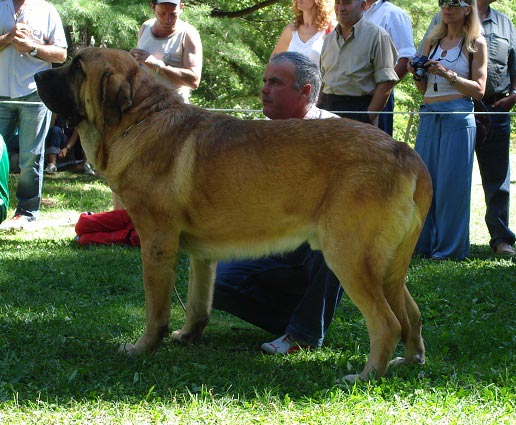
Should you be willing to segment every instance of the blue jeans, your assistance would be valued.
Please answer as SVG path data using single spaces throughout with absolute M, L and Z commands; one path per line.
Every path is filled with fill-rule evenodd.
M 510 143 L 510 115 L 490 115 L 490 130 L 484 143 L 475 147 L 476 154 L 482 181 L 487 209 L 485 219 L 490 235 L 490 246 L 494 250 L 501 241 L 513 245 L 515 241 L 515 235 L 509 228 L 510 175 L 509 147 Z M 499 110 L 487 105 L 489 111 L 503 112 Z
M 312 251 L 306 243 L 293 252 L 280 256 L 273 256 L 261 259 L 218 263 L 215 285 L 213 308 L 226 311 L 246 321 L 275 334 L 290 334 L 296 339 L 317 347 L 322 345 L 325 333 L 330 324 L 343 293 L 342 287 L 336 277 L 327 266 L 320 251 Z
M 43 179 L 44 157 L 45 139 L 50 122 L 51 112 L 42 104 L 10 104 L 0 103 L 0 132 L 6 140 L 11 140 L 17 128 L 19 132 L 19 154 L 20 174 L 16 194 L 18 203 L 15 215 L 25 215 L 30 221 L 38 218 L 41 199 Z M 35 92 L 29 95 L 16 99 L 0 98 L 0 100 L 30 102 L 40 102 L 39 95 Z
M 447 102 L 438 102 L 431 104 L 422 104 L 420 112 L 446 112 L 465 111 L 465 114 L 421 114 L 415 148 L 427 166 L 431 176 L 434 192 L 432 203 L 415 251 L 421 255 L 437 258 L 463 259 L 469 255 L 469 229 L 472 175 L 476 129 L 472 101 L 468 99 L 460 99 Z
M 379 114 L 378 127 L 392 137 L 393 133 L 393 119 L 394 115 L 389 113 L 390 114 Z M 386 105 L 382 111 L 389 112 L 394 112 L 394 91 L 392 91 L 390 96 L 387 101 Z
M 62 148 L 66 146 L 64 133 L 61 127 L 55 125 L 49 128 L 48 134 L 47 134 L 45 143 L 46 145 L 45 154 L 48 155 L 53 154 L 58 156 Z

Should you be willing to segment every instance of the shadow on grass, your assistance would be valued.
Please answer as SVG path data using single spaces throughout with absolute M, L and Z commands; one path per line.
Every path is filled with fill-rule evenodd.
M 42 213 L 49 207 L 64 210 L 89 211 L 97 211 L 99 203 L 103 205 L 102 211 L 111 209 L 112 205 L 112 196 L 111 191 L 102 177 L 88 175 L 67 171 L 63 171 L 50 175 L 45 175 L 43 185 Z M 19 175 L 15 174 L 10 174 L 9 179 L 9 188 L 10 192 L 11 208 L 15 207 L 17 203 L 16 196 L 16 188 Z
M 209 397 L 235 397 L 243 401 L 264 394 L 301 400 L 309 396 L 315 401 L 335 385 L 335 379 L 364 367 L 368 348 L 368 337 L 362 317 L 346 298 L 342 302 L 322 350 L 285 357 L 265 356 L 259 352 L 259 344 L 270 339 L 271 335 L 220 312 L 214 312 L 203 344 L 185 347 L 173 345 L 168 337 L 154 356 L 130 358 L 116 351 L 121 343 L 136 340 L 144 328 L 144 301 L 139 250 L 116 247 L 95 247 L 84 249 L 68 243 L 58 243 L 39 240 L 24 248 L 11 241 L 2 241 L 2 268 L 0 275 L 0 400 L 11 400 L 15 393 L 20 402 L 40 399 L 62 403 L 74 400 L 140 401 L 190 397 L 194 393 Z M 492 384 L 502 386 L 515 384 L 505 380 L 515 372 L 516 264 L 513 260 L 495 258 L 483 247 L 474 247 L 473 259 L 462 262 L 437 262 L 415 259 L 410 268 L 407 285 L 422 311 L 428 362 L 424 366 L 389 371 L 387 378 L 393 382 L 393 391 L 412 391 L 416 388 L 446 387 L 452 379 L 461 383 L 481 387 Z M 183 256 L 180 264 L 178 285 L 181 293 L 185 297 L 188 263 Z M 180 328 L 185 316 L 174 298 L 172 312 L 171 329 Z

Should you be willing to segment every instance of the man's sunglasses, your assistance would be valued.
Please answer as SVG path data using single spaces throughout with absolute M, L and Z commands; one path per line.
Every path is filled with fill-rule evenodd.
M 443 8 L 445 6 L 453 8 L 460 7 L 466 7 L 471 5 L 465 2 L 466 1 L 458 0 L 439 0 L 439 7 Z

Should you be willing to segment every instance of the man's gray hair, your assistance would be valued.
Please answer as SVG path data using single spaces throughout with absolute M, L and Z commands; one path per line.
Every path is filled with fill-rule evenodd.
M 305 55 L 297 52 L 285 51 L 272 56 L 269 62 L 273 64 L 284 63 L 291 63 L 294 67 L 294 89 L 300 89 L 307 84 L 310 84 L 312 88 L 309 99 L 311 104 L 315 104 L 318 98 L 322 79 L 318 65 L 311 59 Z

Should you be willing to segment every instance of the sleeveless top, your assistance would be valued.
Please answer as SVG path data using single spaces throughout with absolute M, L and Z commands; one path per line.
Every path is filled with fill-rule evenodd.
M 155 18 L 143 23 L 141 35 L 138 41 L 137 47 L 147 51 L 152 54 L 156 58 L 173 67 L 184 68 L 183 58 L 184 44 L 186 36 L 186 29 L 187 23 L 177 19 L 175 30 L 170 36 L 162 38 L 155 37 L 152 33 L 152 27 L 156 20 Z M 185 86 L 178 85 L 170 83 L 175 91 L 188 103 L 190 94 L 190 88 Z
M 437 46 L 433 50 L 430 56 L 431 59 L 440 60 L 445 68 L 456 72 L 458 76 L 469 79 L 470 77 L 470 70 L 469 59 L 462 49 L 463 45 L 463 41 L 459 45 L 447 51 L 446 55 L 443 58 L 443 50 L 439 42 Z M 428 74 L 427 87 L 424 96 L 429 97 L 445 96 L 458 94 L 462 95 L 462 93 L 453 86 L 450 83 L 446 78 L 440 76 Z M 434 91 L 436 87 L 438 91 Z
M 288 47 L 288 51 L 298 52 L 307 56 L 311 59 L 319 66 L 320 62 L 320 56 L 324 40 L 327 30 L 323 29 L 314 34 L 306 43 L 299 38 L 298 31 L 294 30 L 292 33 L 292 39 Z

